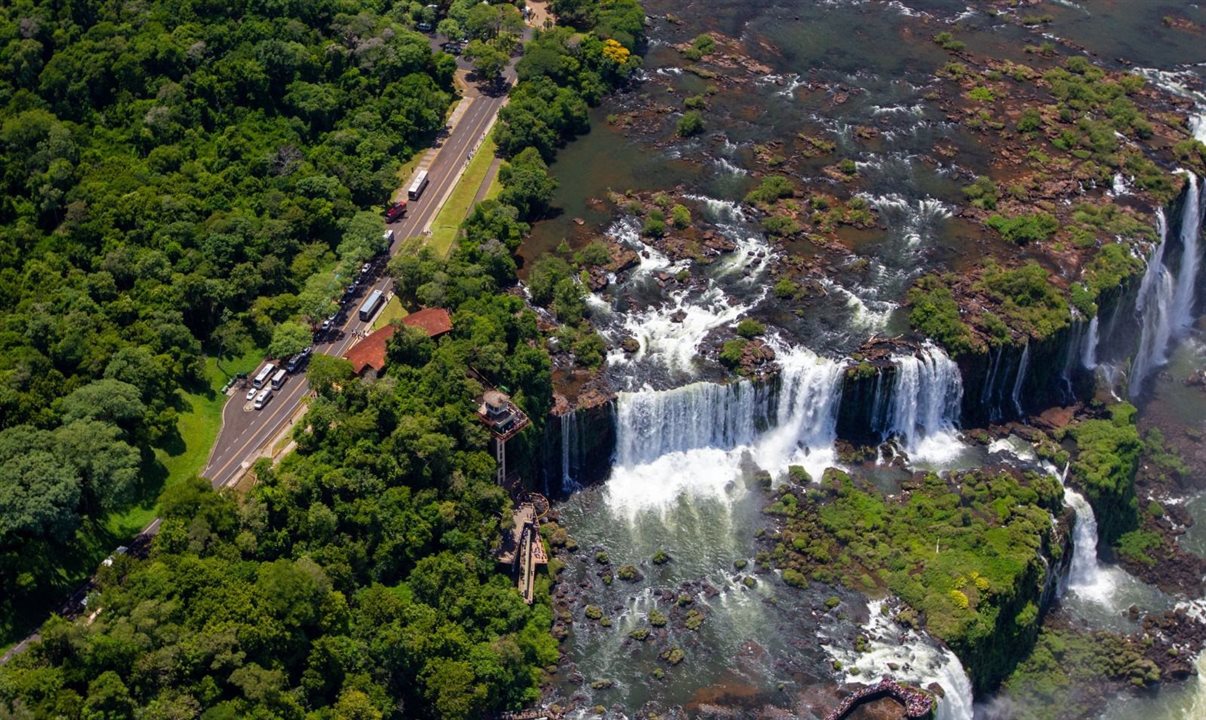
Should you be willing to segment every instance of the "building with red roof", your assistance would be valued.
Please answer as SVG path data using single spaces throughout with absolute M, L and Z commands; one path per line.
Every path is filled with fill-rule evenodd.
M 356 375 L 364 377 L 378 377 L 386 365 L 387 359 L 387 344 L 397 328 L 391 323 L 373 332 L 350 348 L 344 356 L 352 365 Z M 435 338 L 452 331 L 452 318 L 447 310 L 440 308 L 425 308 L 401 319 L 402 324 L 423 330 L 430 338 Z

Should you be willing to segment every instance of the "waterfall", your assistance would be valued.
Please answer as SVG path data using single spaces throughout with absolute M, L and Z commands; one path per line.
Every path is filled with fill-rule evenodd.
M 805 465 L 815 478 L 834 461 L 837 417 L 840 404 L 844 365 L 801 352 L 780 353 L 782 370 L 774 428 L 758 441 L 754 459 L 765 469 L 782 472 L 791 464 Z
M 952 435 L 956 427 L 961 405 L 963 388 L 958 366 L 937 346 L 927 343 L 915 355 L 893 357 L 893 362 L 896 368 L 895 381 L 887 388 L 877 384 L 875 406 L 887 405 L 879 431 L 882 437 L 897 436 L 910 456 L 927 455 L 927 450 L 935 449 L 923 446 L 924 441 Z M 885 402 L 880 396 L 881 391 L 891 393 Z
M 671 390 L 620 393 L 617 400 L 615 460 L 606 493 L 612 508 L 632 515 L 643 509 L 665 507 L 683 495 L 722 497 L 731 492 L 732 481 L 739 476 L 746 456 L 762 468 L 778 475 L 792 465 L 802 465 L 816 477 L 835 462 L 836 419 L 840 401 L 844 365 L 815 355 L 806 350 L 784 350 L 778 355 L 782 369 L 777 382 L 765 384 L 741 381 L 724 385 L 699 382 Z
M 1199 239 L 1202 233 L 1202 204 L 1199 177 L 1186 170 L 1188 176 L 1179 234 L 1181 249 L 1177 274 L 1174 278 L 1169 262 L 1167 247 L 1169 233 L 1166 219 L 1162 211 L 1157 212 L 1158 245 L 1151 257 L 1140 284 L 1136 305 L 1141 327 L 1140 344 L 1133 364 L 1128 390 L 1132 399 L 1142 391 L 1144 381 L 1156 370 L 1167 362 L 1170 343 L 1185 334 L 1195 321 L 1194 310 L 1198 270 L 1200 263 Z
M 1199 183 L 1199 179 L 1192 172 L 1186 171 L 1188 176 L 1186 194 L 1181 222 L 1180 235 L 1182 247 L 1182 252 L 1172 305 L 1172 321 L 1174 333 L 1180 338 L 1195 322 L 1193 312 L 1199 258 L 1198 243 L 1202 230 L 1201 224 L 1202 216 Z
M 946 694 L 939 701 L 936 714 L 936 720 L 972 720 L 974 715 L 973 700 L 973 691 L 970 679 L 957 656 L 950 649 L 945 649 L 945 662 L 938 668 L 937 681 Z
M 579 447 L 578 448 L 577 416 L 575 412 L 571 411 L 563 414 L 559 417 L 560 422 L 562 462 L 562 492 L 567 493 L 575 491 L 580 487 L 575 477 L 578 470 L 577 463 Z
M 1093 598 L 1108 597 L 1111 586 L 1107 575 L 1103 573 L 1097 555 L 1097 525 L 1093 509 L 1084 497 L 1072 488 L 1064 487 L 1064 501 L 1075 511 L 1075 521 L 1073 535 L 1073 556 L 1069 572 L 1068 586 L 1073 592 Z
M 1161 208 L 1157 212 L 1157 225 L 1159 241 L 1141 280 L 1136 302 L 1136 313 L 1140 319 L 1140 344 L 1133 363 L 1128 392 L 1132 398 L 1138 395 L 1147 376 L 1157 367 L 1165 362 L 1164 352 L 1171 334 L 1169 307 L 1173 293 L 1172 277 L 1164 263 L 1164 258 L 1168 233 L 1167 222 L 1163 212 Z
M 936 716 L 937 720 L 973 720 L 973 691 L 971 682 L 957 656 L 949 649 L 928 635 L 898 624 L 885 609 L 885 600 L 879 599 L 868 602 L 869 622 L 861 628 L 868 642 L 865 652 L 856 652 L 842 644 L 823 644 L 822 648 L 845 666 L 845 682 L 866 683 L 888 674 L 900 681 L 921 686 L 937 683 L 942 689 L 945 696 L 938 701 Z
M 705 448 L 729 449 L 752 443 L 760 425 L 765 425 L 769 416 L 771 396 L 766 386 L 741 381 L 724 385 L 705 382 L 698 382 L 671 390 L 630 392 L 619 393 L 617 405 L 617 439 L 616 464 L 627 467 L 650 462 L 666 454 Z
M 1094 315 L 1089 324 L 1087 332 L 1082 344 L 1081 353 L 1081 363 L 1084 368 L 1090 370 L 1094 370 L 1097 366 L 1097 349 L 1099 342 L 1099 319 L 1097 315 Z
M 1024 415 L 1024 411 L 1021 402 L 1021 393 L 1029 363 L 1030 346 L 1029 339 L 1027 337 L 1019 363 L 1017 372 L 1011 392 L 1011 401 L 1016 412 L 1020 416 Z

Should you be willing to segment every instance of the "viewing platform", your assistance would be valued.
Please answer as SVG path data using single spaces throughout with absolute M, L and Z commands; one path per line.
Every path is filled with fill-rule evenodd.
M 906 717 L 915 720 L 921 720 L 935 717 L 936 702 L 932 695 L 921 690 L 903 685 L 885 675 L 879 683 L 861 688 L 846 698 L 833 710 L 825 716 L 824 720 L 842 720 L 852 713 L 858 706 L 886 697 L 890 697 L 903 705 Z
M 506 394 L 496 390 L 489 390 L 483 394 L 482 402 L 479 406 L 477 414 L 480 421 L 487 426 L 499 441 L 505 442 L 529 425 L 530 421 L 526 414 L 515 405 Z
M 539 518 L 537 514 L 536 505 L 532 502 L 523 502 L 514 510 L 512 531 L 504 536 L 503 543 L 497 555 L 498 563 L 506 567 L 516 580 L 517 588 L 527 604 L 533 603 L 536 566 L 548 564 L 548 558 L 539 534 Z

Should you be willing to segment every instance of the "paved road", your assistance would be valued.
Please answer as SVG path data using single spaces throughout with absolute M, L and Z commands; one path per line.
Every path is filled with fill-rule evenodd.
M 223 425 L 203 474 L 217 489 L 235 481 L 267 450 L 266 445 L 278 436 L 299 410 L 299 404 L 309 391 L 304 372 L 291 376 L 263 410 L 256 411 L 245 397 L 247 385 L 233 394 L 223 411 Z M 505 99 L 505 91 L 490 95 L 474 94 L 461 101 L 469 104 L 438 148 L 438 153 L 428 169 L 429 185 L 418 201 L 411 201 L 405 218 L 386 227 L 395 231 L 395 241 L 390 250 L 391 257 L 398 252 L 407 238 L 422 235 L 430 226 L 467 164 L 469 153 L 477 148 L 492 125 Z M 357 311 L 360 303 L 375 289 L 390 291 L 392 281 L 383 271 L 373 283 L 343 305 L 340 316 L 342 324 L 332 340 L 316 345 L 315 352 L 341 357 L 357 340 L 357 333 L 368 330 L 372 323 L 360 321 Z

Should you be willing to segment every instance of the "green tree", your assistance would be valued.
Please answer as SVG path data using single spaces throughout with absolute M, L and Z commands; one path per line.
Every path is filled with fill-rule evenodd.
M 529 147 L 517 154 L 511 161 L 500 168 L 499 177 L 504 189 L 499 196 L 500 201 L 518 209 L 520 218 L 528 220 L 537 218 L 547 210 L 557 187 L 557 181 L 549 174 L 547 166 L 536 149 Z
M 334 392 L 336 387 L 351 381 L 354 377 L 351 364 L 346 359 L 316 353 L 310 360 L 307 366 L 306 375 L 310 385 L 320 394 L 329 395 Z
M 57 458 L 49 450 L 35 449 L 10 455 L 0 465 L 0 547 L 13 547 L 23 540 L 47 540 L 64 543 L 79 524 L 80 518 L 78 510 L 82 490 L 80 480 L 73 467 Z
M 117 673 L 112 671 L 105 671 L 96 677 L 89 685 L 87 698 L 84 704 L 82 716 L 85 720 L 124 720 L 133 716 L 137 706 L 125 684 Z
M 494 44 L 480 39 L 476 39 L 469 42 L 464 51 L 464 56 L 472 62 L 474 70 L 480 80 L 490 84 L 496 84 L 501 80 L 502 74 L 508 62 L 508 56 Z
M 458 40 L 464 37 L 465 33 L 459 22 L 454 18 L 446 17 L 437 24 L 437 33 L 452 40 Z
M 62 400 L 59 409 L 64 422 L 69 423 L 79 420 L 100 420 L 119 427 L 126 431 L 128 438 L 135 437 L 146 420 L 146 409 L 140 390 L 131 384 L 112 379 L 101 379 L 78 388 Z
M 123 440 L 118 427 L 96 420 L 77 420 L 54 430 L 54 450 L 61 460 L 73 467 L 81 485 L 81 499 L 84 510 L 94 516 L 125 507 L 131 502 L 138 482 L 140 458 L 138 450 Z
M 287 358 L 298 353 L 311 344 L 312 340 L 312 334 L 309 328 L 299 322 L 289 321 L 278 324 L 274 329 L 272 337 L 267 350 L 269 357 L 282 359 Z

